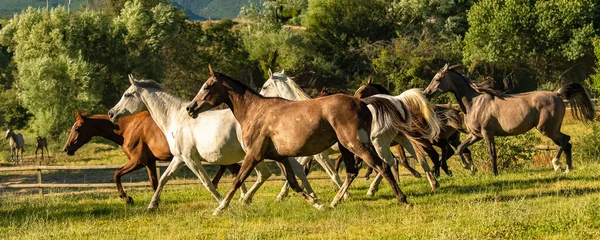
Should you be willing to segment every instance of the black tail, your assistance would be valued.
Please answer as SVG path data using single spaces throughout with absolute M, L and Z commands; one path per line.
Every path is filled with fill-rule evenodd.
M 595 111 L 594 107 L 590 98 L 587 94 L 583 85 L 579 83 L 569 83 L 562 86 L 557 92 L 563 99 L 568 100 L 571 105 L 571 111 L 574 118 L 578 120 L 582 120 L 585 124 L 588 120 L 590 121 L 594 121 Z

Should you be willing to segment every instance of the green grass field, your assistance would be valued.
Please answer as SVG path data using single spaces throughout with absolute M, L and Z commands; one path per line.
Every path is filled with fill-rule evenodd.
M 433 194 L 426 180 L 405 176 L 401 178 L 401 187 L 414 207 L 408 208 L 398 204 L 386 183 L 374 198 L 365 195 L 369 183 L 361 177 L 355 181 L 350 190 L 351 199 L 338 205 L 336 209 L 315 210 L 294 193 L 282 203 L 274 201 L 281 185 L 279 181 L 268 181 L 258 192 L 251 205 L 245 206 L 235 200 L 222 216 L 210 215 L 217 204 L 200 184 L 184 186 L 167 185 L 163 193 L 160 208 L 152 213 L 145 210 L 153 192 L 148 188 L 125 188 L 136 201 L 135 206 L 127 206 L 117 197 L 114 188 L 107 191 L 76 191 L 65 189 L 51 189 L 44 198 L 17 192 L 6 192 L 0 195 L 0 239 L 79 239 L 83 238 L 104 239 L 206 239 L 289 239 L 362 239 L 366 238 L 385 239 L 421 239 L 425 238 L 446 239 L 600 239 L 600 163 L 581 158 L 577 147 L 584 145 L 581 136 L 590 132 L 588 127 L 568 119 L 563 130 L 573 136 L 575 170 L 569 174 L 555 173 L 549 163 L 549 155 L 540 154 L 535 157 L 540 164 L 529 163 L 520 169 L 501 169 L 501 176 L 494 177 L 480 165 L 481 172 L 474 176 L 462 169 L 456 157 L 448 161 L 455 177 L 442 176 L 440 180 L 441 188 Z M 61 165 L 88 165 L 125 163 L 120 149 L 101 143 L 96 143 L 83 148 L 73 160 L 62 160 L 61 153 L 55 153 Z M 322 202 L 328 205 L 337 190 L 329 180 L 313 180 L 312 185 Z M 222 184 L 219 191 L 224 193 L 230 185 Z M 474 148 L 482 148 L 484 143 L 478 143 Z M 318 170 L 312 175 L 325 175 Z M 547 139 L 541 138 L 540 143 L 545 143 Z M 63 143 L 56 143 L 55 150 Z

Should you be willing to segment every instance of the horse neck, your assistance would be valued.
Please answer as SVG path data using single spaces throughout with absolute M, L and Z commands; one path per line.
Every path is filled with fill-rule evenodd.
M 240 124 L 250 116 L 247 114 L 253 112 L 254 107 L 264 98 L 248 89 L 245 89 L 239 86 L 232 86 L 232 84 L 228 84 L 231 86 L 227 92 L 228 99 L 225 103 L 230 108 L 236 119 Z
M 86 119 L 86 121 L 91 121 L 90 123 L 95 129 L 92 136 L 99 136 L 109 140 L 122 146 L 124 141 L 123 134 L 125 128 L 124 125 L 128 122 L 126 117 L 117 123 L 120 128 L 116 129 L 114 124 L 109 120 L 108 115 L 98 115 L 91 118 Z
M 473 99 L 481 94 L 475 90 L 464 78 L 457 73 L 453 73 L 452 80 L 453 86 L 454 84 L 454 89 L 451 91 L 455 96 L 462 111 L 466 114 L 470 113 Z
M 146 106 L 152 118 L 160 129 L 166 135 L 167 130 L 172 123 L 179 124 L 183 120 L 189 118 L 185 109 L 186 102 L 172 95 L 161 90 L 147 89 L 140 94 L 142 100 Z

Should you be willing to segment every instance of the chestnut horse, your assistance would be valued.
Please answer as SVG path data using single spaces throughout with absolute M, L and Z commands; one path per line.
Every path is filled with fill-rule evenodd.
M 38 150 L 41 150 L 41 158 L 43 161 L 44 157 L 44 147 L 49 157 L 49 152 L 47 146 L 47 138 L 39 136 L 37 136 L 36 141 L 35 159 L 37 160 L 37 156 Z
M 64 150 L 69 156 L 73 156 L 76 151 L 88 142 L 95 136 L 100 136 L 122 146 L 124 152 L 128 158 L 128 162 L 120 169 L 115 172 L 114 177 L 118 192 L 120 198 L 124 200 L 127 204 L 134 204 L 133 199 L 125 193 L 122 186 L 121 179 L 122 176 L 145 166 L 148 173 L 149 180 L 154 191 L 157 187 L 157 182 L 156 161 L 170 161 L 173 157 L 169 150 L 169 147 L 163 134 L 152 119 L 147 111 L 130 116 L 124 117 L 116 124 L 110 121 L 108 115 L 102 114 L 87 116 L 75 111 L 76 120 L 70 132 L 69 137 L 65 145 Z M 234 175 L 239 171 L 239 164 L 228 166 Z
M 357 170 L 354 155 L 359 157 L 381 174 L 390 184 L 395 195 L 400 203 L 406 203 L 406 197 L 402 192 L 392 174 L 389 165 L 383 163 L 370 140 L 371 136 L 383 133 L 393 136 L 407 132 L 406 126 L 410 123 L 410 116 L 401 102 L 386 98 L 371 98 L 368 103 L 355 98 L 341 94 L 303 101 L 292 101 L 279 98 L 270 98 L 264 97 L 242 83 L 221 73 L 214 73 L 209 65 L 211 76 L 204 84 L 192 101 L 186 108 L 190 117 L 195 118 L 201 113 L 209 110 L 223 103 L 227 104 L 242 128 L 242 143 L 246 152 L 240 172 L 235 179 L 231 189 L 213 214 L 218 214 L 228 206 L 235 192 L 247 177 L 252 169 L 266 158 L 282 162 L 286 167 L 286 176 L 292 189 L 299 193 L 312 205 L 318 204 L 316 198 L 310 195 L 297 183 L 288 161 L 283 161 L 289 157 L 313 155 L 324 151 L 336 142 L 340 143 L 340 149 L 347 167 L 347 178 L 332 202 L 332 207 L 340 200 L 357 174 Z M 410 135 L 409 140 L 415 140 Z

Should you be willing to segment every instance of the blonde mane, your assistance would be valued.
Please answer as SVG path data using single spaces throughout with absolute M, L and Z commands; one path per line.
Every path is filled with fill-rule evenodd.
M 289 77 L 286 76 L 286 80 L 285 82 L 293 89 L 297 96 L 296 95 L 297 100 L 306 100 L 311 99 L 309 95 L 305 93 L 295 81 Z

